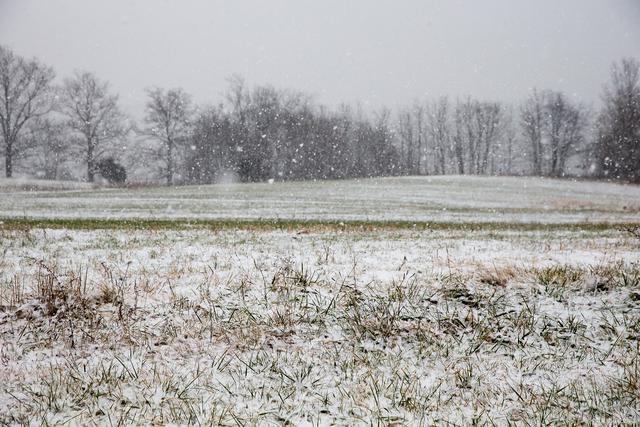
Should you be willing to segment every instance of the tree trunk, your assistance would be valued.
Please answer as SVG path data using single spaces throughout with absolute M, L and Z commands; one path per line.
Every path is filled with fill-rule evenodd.
M 413 133 L 411 128 L 412 124 L 408 120 L 407 127 L 407 143 L 408 141 L 407 148 L 407 174 L 410 175 L 414 174 L 414 163 L 413 156 L 414 152 L 413 141 Z
M 422 164 L 423 146 L 422 135 L 423 131 L 422 127 L 422 113 L 419 109 L 416 113 L 417 129 L 416 128 L 417 134 L 417 159 L 415 169 L 416 175 L 422 175 Z M 424 174 L 427 174 L 426 168 L 425 170 Z
M 167 148 L 168 149 L 167 154 L 167 173 L 166 177 L 167 181 L 167 186 L 169 186 L 173 185 L 173 173 L 174 175 L 173 167 L 174 169 L 173 160 L 173 145 L 171 141 L 169 141 Z
M 507 142 L 507 157 L 508 155 L 507 162 L 507 175 L 511 175 L 512 173 L 512 161 L 513 163 L 512 157 L 513 141 L 510 137 Z
M 532 144 L 533 152 L 532 160 L 533 164 L 533 171 L 534 175 L 538 176 L 542 176 L 541 161 L 541 149 L 538 135 L 534 135 L 534 139 Z
M 556 134 L 551 137 L 551 148 L 550 171 L 550 175 L 554 177 L 559 177 L 558 165 L 559 161 L 558 155 L 559 147 L 559 138 Z
M 442 145 L 440 145 L 439 150 L 440 171 L 441 176 L 446 174 L 446 149 L 447 148 Z
M 6 146 L 5 161 L 5 174 L 7 178 L 11 178 L 13 173 L 13 144 L 9 141 Z
M 458 172 L 460 175 L 464 175 L 465 171 L 464 158 L 462 146 L 462 142 L 460 141 L 456 141 L 455 150 L 456 158 L 457 160 Z
M 95 172 L 94 148 L 91 140 L 89 140 L 87 148 L 88 148 L 87 153 L 87 180 L 90 184 L 94 182 Z

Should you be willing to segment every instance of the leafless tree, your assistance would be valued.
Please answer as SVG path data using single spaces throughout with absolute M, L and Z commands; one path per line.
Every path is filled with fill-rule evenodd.
M 69 137 L 65 123 L 46 117 L 41 117 L 32 121 L 29 125 L 29 132 L 27 138 L 29 148 L 28 155 L 30 169 L 35 171 L 38 175 L 45 179 L 52 180 L 60 179 L 63 165 L 73 151 L 69 141 Z
M 415 100 L 412 105 L 400 111 L 398 115 L 397 128 L 397 132 L 400 142 L 400 150 L 401 168 L 407 173 L 412 175 L 429 174 L 430 170 L 427 154 L 428 148 L 427 110 L 424 103 Z
M 566 163 L 570 156 L 578 152 L 584 140 L 584 132 L 588 123 L 588 115 L 586 109 L 581 105 L 572 103 L 562 92 L 549 92 L 546 93 L 545 114 L 546 119 L 548 122 L 546 128 L 548 132 L 549 158 L 548 173 L 552 176 L 562 176 L 565 172 Z
M 437 174 L 445 174 L 447 171 L 447 157 L 450 150 L 452 134 L 451 136 L 450 112 L 449 102 L 447 97 L 443 97 L 428 105 L 427 111 L 427 133 L 433 147 L 434 155 L 434 172 Z
M 0 125 L 2 133 L 5 162 L 5 177 L 12 177 L 14 166 L 14 159 L 20 150 L 20 134 L 26 124 L 30 121 L 46 114 L 52 109 L 53 102 L 51 83 L 54 77 L 53 70 L 34 59 L 26 60 L 16 55 L 6 47 L 0 46 Z
M 464 168 L 465 157 L 467 162 L 466 169 L 469 174 L 485 174 L 489 171 L 490 160 L 500 135 L 502 119 L 502 108 L 499 103 L 489 102 L 482 102 L 468 98 L 464 101 L 457 104 L 455 115 L 456 132 L 454 138 L 454 144 L 458 165 L 459 173 L 464 173 Z
M 611 81 L 605 86 L 603 98 L 604 104 L 598 119 L 598 137 L 596 151 L 599 173 L 602 176 L 626 179 L 636 182 L 640 182 L 640 63 L 637 59 L 627 58 L 618 63 L 614 64 L 611 71 Z
M 531 151 L 531 161 L 534 175 L 562 176 L 565 172 L 568 159 L 583 149 L 584 136 L 588 121 L 588 113 L 585 107 L 580 104 L 570 101 L 562 92 L 552 91 L 546 91 L 540 92 L 535 89 L 519 110 L 523 135 Z
M 397 133 L 399 137 L 400 147 L 400 154 L 404 173 L 411 174 L 412 165 L 413 161 L 414 141 L 412 117 L 411 112 L 405 109 L 399 112 L 397 124 L 398 128 Z
M 501 167 L 493 169 L 493 172 L 502 174 L 511 175 L 514 171 L 514 150 L 518 141 L 517 136 L 517 128 L 514 122 L 515 119 L 514 114 L 513 107 L 509 107 L 505 112 L 504 117 L 503 134 L 502 136 L 503 146 L 501 151 L 502 155 L 500 159 L 501 161 Z
M 110 94 L 108 83 L 100 81 L 94 74 L 87 72 L 76 72 L 74 76 L 64 81 L 61 103 L 61 111 L 68 119 L 67 123 L 71 130 L 78 135 L 77 144 L 85 156 L 87 167 L 87 182 L 94 182 L 97 162 L 102 155 L 110 148 L 110 144 L 125 137 L 130 129 L 128 125 L 126 116 L 121 112 L 118 106 L 118 95 Z
M 428 162 L 426 161 L 427 141 L 425 137 L 425 108 L 423 104 L 419 102 L 415 102 L 412 110 L 415 124 L 416 145 L 417 155 L 416 154 L 415 174 L 429 174 Z
M 233 115 L 235 120 L 244 126 L 246 119 L 246 112 L 248 108 L 248 104 L 250 103 L 250 95 L 246 87 L 245 79 L 240 74 L 234 74 L 226 79 L 229 86 L 225 95 L 225 97 L 232 115 Z
M 144 134 L 162 143 L 159 154 L 165 165 L 164 170 L 167 185 L 173 185 L 176 168 L 176 158 L 178 151 L 186 143 L 190 127 L 191 105 L 191 97 L 180 88 L 170 89 L 166 91 L 160 88 L 154 88 L 147 91 L 149 99 L 146 105 L 145 129 Z
M 476 102 L 473 111 L 475 122 L 475 136 L 476 140 L 475 145 L 474 168 L 476 174 L 486 174 L 489 170 L 490 158 L 493 158 L 494 153 L 502 128 L 502 108 L 500 104 L 496 102 Z
M 270 85 L 254 87 L 251 91 L 245 114 L 247 118 L 246 127 L 247 142 L 250 147 L 243 147 L 243 169 L 254 179 L 277 179 L 280 168 L 277 161 L 282 153 L 280 117 L 283 112 L 284 95 L 282 91 Z
M 452 139 L 453 140 L 452 149 L 455 160 L 456 172 L 461 175 L 465 173 L 465 159 L 466 155 L 465 146 L 466 137 L 465 132 L 465 124 L 468 120 L 465 107 L 458 100 L 454 114 L 454 131 Z
M 523 135 L 531 149 L 531 158 L 534 175 L 542 175 L 543 154 L 543 148 L 542 141 L 545 123 L 544 118 L 544 108 L 545 102 L 543 94 L 534 89 L 533 93 L 529 96 L 522 106 L 520 112 L 521 123 Z
M 397 155 L 395 149 L 393 149 L 392 142 L 394 138 L 393 132 L 390 125 L 391 119 L 391 113 L 389 109 L 383 107 L 374 113 L 372 133 L 368 139 L 369 143 L 368 156 L 371 160 L 371 171 L 370 176 L 386 176 L 394 174 L 397 164 Z

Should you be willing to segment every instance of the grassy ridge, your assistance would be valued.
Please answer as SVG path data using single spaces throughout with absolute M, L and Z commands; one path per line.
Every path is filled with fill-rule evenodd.
M 491 230 L 538 231 L 569 230 L 599 231 L 628 229 L 638 227 L 640 223 L 581 222 L 575 223 L 462 222 L 391 221 L 377 220 L 370 221 L 358 220 L 341 221 L 337 220 L 259 219 L 242 220 L 238 219 L 81 219 L 58 219 L 0 218 L 0 230 L 12 230 L 46 228 L 57 229 L 95 230 L 102 229 L 127 230 L 177 230 L 194 229 L 227 230 L 270 231 L 275 230 L 316 232 L 339 231 L 357 231 L 430 230 L 465 230 L 474 231 Z

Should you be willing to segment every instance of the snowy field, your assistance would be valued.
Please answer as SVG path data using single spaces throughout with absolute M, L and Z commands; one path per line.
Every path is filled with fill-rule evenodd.
M 465 222 L 640 222 L 640 187 L 609 183 L 547 179 L 541 178 L 445 176 L 364 179 L 348 181 L 302 182 L 263 184 L 239 184 L 162 188 L 84 190 L 80 187 L 72 190 L 50 191 L 50 187 L 43 185 L 44 191 L 17 191 L 5 181 L 0 181 L 0 217 L 73 218 L 125 218 L 274 219 L 404 220 L 410 221 Z
M 640 188 L 622 185 L 523 178 L 442 178 L 383 179 L 342 182 L 87 191 L 81 188 L 33 191 L 3 189 L 0 235 L 0 424 L 120 425 L 125 424 L 319 425 L 618 424 L 640 424 L 640 234 L 619 223 L 639 223 Z M 64 222 L 47 229 L 28 221 L 12 222 L 6 217 L 75 218 L 234 218 L 292 218 L 503 222 L 505 227 L 376 228 L 306 227 L 303 222 L 283 230 L 242 226 L 142 229 L 133 224 L 125 228 L 77 229 Z M 556 227 L 506 227 L 531 221 Z M 561 224 L 581 222 L 581 228 Z M 169 202 L 173 207 L 154 213 Z
M 5 178 L 0 178 L 0 192 L 7 193 L 13 192 L 24 193 L 46 191 L 57 191 L 80 190 L 91 190 L 94 186 L 88 183 L 72 181 L 59 181 L 45 180 L 26 178 L 13 178 L 9 179 Z

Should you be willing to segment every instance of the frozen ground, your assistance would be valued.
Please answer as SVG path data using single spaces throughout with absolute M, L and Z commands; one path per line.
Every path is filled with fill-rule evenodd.
M 473 424 L 567 425 L 640 423 L 640 240 L 614 228 L 598 231 L 389 231 L 367 232 L 245 231 L 57 230 L 24 228 L 0 230 L 0 424 L 215 424 L 234 425 Z M 572 195 L 561 197 L 564 190 L 543 190 L 546 181 L 531 180 L 538 188 L 532 197 L 538 200 L 586 200 L 588 191 L 607 194 L 608 205 L 596 199 L 589 206 L 617 215 L 637 190 L 631 187 L 565 183 Z M 184 191 L 193 206 L 221 189 L 158 190 L 151 201 Z M 463 194 L 482 194 L 465 188 L 463 180 L 452 179 L 460 184 L 451 199 L 463 204 Z M 477 195 L 476 204 L 506 204 L 508 197 L 498 190 L 495 202 Z M 527 181 L 505 180 L 506 194 L 516 195 L 515 187 Z M 89 210 L 101 205 L 100 197 L 80 198 Z M 437 197 L 436 184 L 415 198 Z M 513 202 L 530 210 L 536 205 L 522 197 Z M 403 184 L 398 186 L 398 199 L 409 198 Z M 360 193 L 352 189 L 344 196 L 353 202 Z M 36 205 L 39 195 L 32 194 L 25 201 Z M 263 203 L 272 187 L 264 187 Z
M 82 190 L 82 186 L 67 191 L 18 191 L 5 180 L 0 182 L 0 217 L 57 218 L 156 218 L 309 219 L 437 221 L 442 222 L 547 222 L 557 223 L 582 222 L 640 222 L 640 186 L 607 183 L 520 177 L 491 177 L 448 176 L 444 177 L 412 177 L 369 179 L 346 181 L 240 184 L 162 188 Z M 43 184 L 39 188 L 50 189 Z
M 58 181 L 24 178 L 13 178 L 9 179 L 5 178 L 0 178 L 0 192 L 4 193 L 13 192 L 27 192 L 44 191 L 79 190 L 89 190 L 93 188 L 91 184 L 73 181 Z

